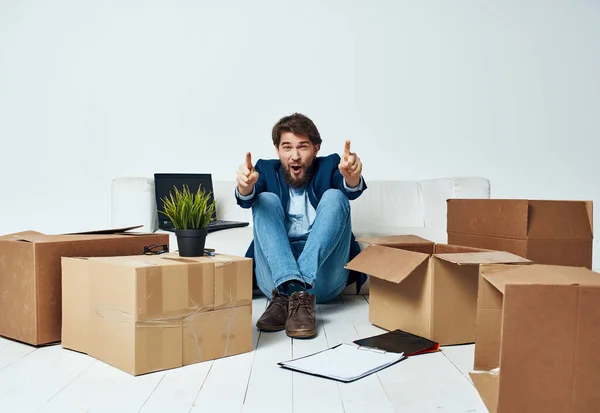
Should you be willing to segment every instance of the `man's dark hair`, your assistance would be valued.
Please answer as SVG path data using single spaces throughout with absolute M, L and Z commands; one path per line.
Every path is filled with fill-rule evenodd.
M 314 123 L 309 118 L 302 114 L 298 113 L 294 113 L 294 114 L 281 118 L 274 126 L 272 130 L 272 136 L 273 144 L 277 147 L 279 147 L 282 132 L 290 132 L 296 135 L 305 136 L 309 138 L 313 145 L 321 144 L 322 140 L 318 130 Z

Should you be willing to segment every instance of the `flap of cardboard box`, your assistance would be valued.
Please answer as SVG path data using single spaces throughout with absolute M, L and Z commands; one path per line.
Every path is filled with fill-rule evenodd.
M 511 253 L 502 251 L 486 251 L 484 252 L 452 253 L 446 254 L 436 254 L 435 257 L 453 263 L 460 265 L 500 264 L 507 264 L 528 263 L 532 261 Z
M 369 244 L 374 245 L 391 246 L 389 247 L 399 246 L 422 245 L 433 245 L 433 242 L 415 235 L 394 235 L 392 236 L 383 236 L 361 237 L 357 237 L 357 241 L 363 242 Z
M 0 237 L 0 240 L 17 241 L 22 241 L 34 243 L 39 242 L 56 242 L 65 240 L 64 235 L 74 236 L 81 235 L 83 236 L 88 235 L 117 235 L 115 234 L 124 235 L 149 235 L 146 233 L 127 233 L 126 231 L 142 227 L 142 225 L 137 226 L 93 231 L 53 235 L 50 235 L 35 231 L 26 231 L 4 235 Z
M 590 223 L 590 227 L 591 229 L 592 235 L 594 234 L 593 225 L 593 201 L 586 201 L 585 204 L 586 204 L 586 208 L 588 215 L 588 219 Z
M 143 227 L 143 225 L 139 225 L 135 226 L 125 227 L 119 228 L 107 229 L 87 231 L 83 232 L 67 233 L 63 235 L 75 235 L 98 234 L 115 234 L 124 233 L 124 232 Z M 131 233 L 131 235 L 135 235 L 135 233 Z
M 48 242 L 53 242 L 57 241 L 60 236 L 56 236 L 48 235 L 41 233 L 31 233 L 29 234 L 23 234 L 13 235 L 12 239 L 8 238 L 6 239 L 11 241 L 31 243 Z
M 469 373 L 474 385 L 486 407 L 490 413 L 495 413 L 497 409 L 498 401 L 499 379 L 499 375 L 486 372 L 478 372 L 476 373 Z
M 505 271 L 495 271 L 488 273 L 482 271 L 481 275 L 496 288 L 504 294 L 506 285 L 511 284 L 529 284 L 552 285 L 593 285 L 600 286 L 600 274 L 583 267 L 577 267 L 561 266 L 538 264 L 523 266 L 518 266 L 514 268 L 510 268 Z
M 24 231 L 22 232 L 14 233 L 1 236 L 0 235 L 0 240 L 13 241 L 27 241 L 31 242 L 28 238 L 32 237 L 36 237 L 40 235 L 44 235 L 45 234 L 35 231 Z
M 436 243 L 433 254 L 451 254 L 473 252 L 479 252 L 494 251 L 498 251 L 496 250 L 486 249 L 473 247 L 469 247 L 462 245 L 446 244 Z
M 592 201 L 562 201 L 540 200 L 533 200 L 529 202 L 529 216 L 528 237 L 532 239 L 551 239 L 555 238 L 578 239 L 593 239 Z
M 417 252 L 382 246 L 374 245 L 368 247 L 347 264 L 345 268 L 365 273 L 375 277 L 396 283 L 400 283 L 406 278 L 420 265 L 431 256 L 430 255 Z
M 160 258 L 167 259 L 175 260 L 181 262 L 209 262 L 213 263 L 216 267 L 220 267 L 232 264 L 232 263 L 240 261 L 250 261 L 251 259 L 244 256 L 237 256 L 225 254 L 217 253 L 213 256 L 206 255 L 201 257 L 182 257 L 176 252 L 161 254 Z

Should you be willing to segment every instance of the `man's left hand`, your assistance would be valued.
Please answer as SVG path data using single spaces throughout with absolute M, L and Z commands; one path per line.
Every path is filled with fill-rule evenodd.
M 356 154 L 350 151 L 350 143 L 351 143 L 348 139 L 345 144 L 345 147 L 338 167 L 346 182 L 347 186 L 352 188 L 359 185 L 362 169 L 362 163 L 359 158 Z

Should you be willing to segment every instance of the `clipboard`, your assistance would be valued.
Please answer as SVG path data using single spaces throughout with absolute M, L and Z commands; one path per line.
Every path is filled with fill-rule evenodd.
M 405 359 L 407 357 L 402 353 L 396 353 L 383 350 L 364 347 L 354 344 L 342 343 L 328 349 L 299 358 L 283 362 L 277 363 L 281 367 L 316 376 L 335 380 L 343 382 L 351 382 L 367 376 Z

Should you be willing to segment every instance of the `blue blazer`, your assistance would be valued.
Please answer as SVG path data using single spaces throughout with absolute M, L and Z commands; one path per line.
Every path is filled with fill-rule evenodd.
M 344 186 L 343 177 L 338 168 L 341 157 L 337 154 L 332 154 L 327 157 L 316 157 L 314 176 L 307 186 L 308 196 L 312 206 L 316 209 L 323 194 L 329 189 L 340 189 L 351 200 L 358 198 L 367 187 L 364 178 L 362 190 L 353 192 L 347 191 Z M 289 199 L 289 187 L 284 179 L 280 159 L 258 160 L 255 167 L 260 177 L 255 185 L 255 197 L 249 200 L 242 200 L 236 195 L 237 204 L 244 208 L 251 208 L 255 198 L 260 192 L 272 192 L 280 198 L 284 211 L 288 209 Z M 350 271 L 347 285 L 357 283 L 357 294 L 367 278 L 366 274 L 354 271 Z M 360 253 L 360 247 L 353 233 L 351 239 L 349 261 Z M 254 258 L 254 240 L 252 241 L 245 255 L 250 258 Z M 254 271 L 254 259 L 253 260 L 253 273 Z

